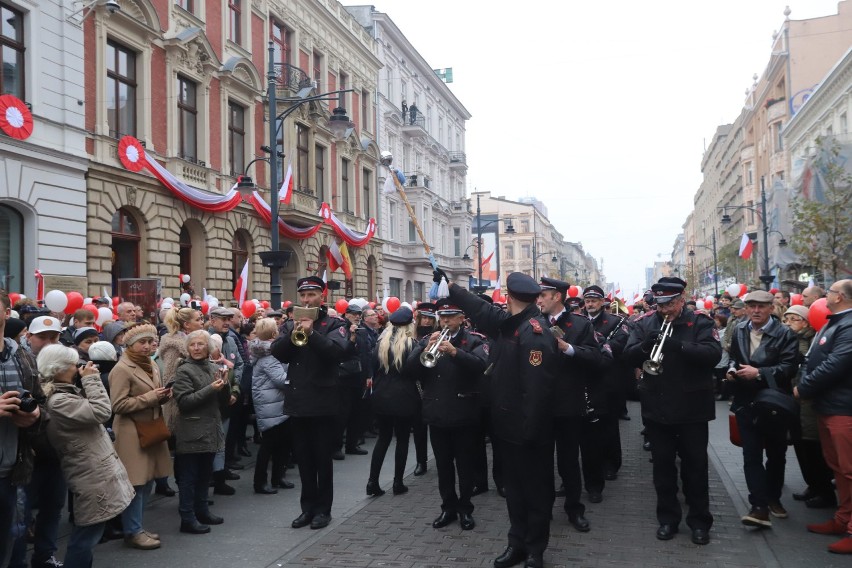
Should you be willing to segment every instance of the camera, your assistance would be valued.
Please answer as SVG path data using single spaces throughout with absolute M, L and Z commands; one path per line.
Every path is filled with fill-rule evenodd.
M 26 390 L 22 390 L 19 397 L 21 400 L 19 407 L 19 410 L 24 413 L 32 413 L 37 408 L 38 404 L 37 400 L 33 397 L 31 392 Z
M 201 310 L 201 302 L 196 300 L 193 300 L 189 302 L 189 307 L 196 310 Z

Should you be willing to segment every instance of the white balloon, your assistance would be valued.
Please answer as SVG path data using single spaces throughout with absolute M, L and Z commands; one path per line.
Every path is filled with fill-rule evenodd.
M 92 304 L 93 302 L 92 298 L 88 297 L 86 298 L 84 298 L 84 305 Z
M 101 326 L 108 322 L 113 320 L 113 313 L 111 309 L 104 307 L 100 307 L 98 310 L 98 316 L 96 320 L 96 323 Z
M 51 290 L 46 294 L 44 299 L 46 307 L 53 312 L 63 312 L 67 306 L 68 302 L 68 299 L 65 293 L 59 290 Z
M 407 302 L 402 302 L 400 305 L 400 307 L 405 307 L 409 309 L 412 309 L 412 306 Z
M 174 305 L 175 301 L 174 299 L 170 297 L 167 297 L 162 300 L 162 304 L 169 304 Z
M 183 283 L 187 283 L 189 282 L 191 278 L 189 274 L 185 274 L 181 275 L 181 280 Z
M 191 301 L 191 297 L 189 293 L 182 293 L 180 297 L 180 301 L 181 305 L 185 307 L 188 306 L 189 302 Z
M 208 300 L 207 300 L 209 308 L 209 309 L 213 309 L 219 306 L 219 300 L 216 298 L 212 296 L 208 296 Z
M 163 302 L 161 305 L 161 309 L 165 309 L 166 310 L 170 309 L 174 307 L 174 304 L 172 303 Z
M 732 297 L 736 297 L 739 295 L 740 289 L 740 285 L 735 283 L 730 285 L 726 288 L 726 290 Z

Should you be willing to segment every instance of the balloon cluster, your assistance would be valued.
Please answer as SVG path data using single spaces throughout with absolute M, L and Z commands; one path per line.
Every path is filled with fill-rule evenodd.
M 744 284 L 739 283 L 735 283 L 730 285 L 726 288 L 726 292 L 732 297 L 743 297 L 748 291 L 748 287 Z

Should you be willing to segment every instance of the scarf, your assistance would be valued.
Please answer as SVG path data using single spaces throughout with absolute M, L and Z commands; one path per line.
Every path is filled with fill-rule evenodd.
M 126 355 L 129 360 L 139 367 L 153 379 L 153 364 L 151 359 L 149 356 L 135 353 L 129 349 L 124 351 L 124 355 Z

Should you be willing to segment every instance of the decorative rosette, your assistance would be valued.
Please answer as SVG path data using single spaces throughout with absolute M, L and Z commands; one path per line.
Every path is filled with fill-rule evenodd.
M 121 162 L 127 170 L 134 172 L 138 172 L 142 170 L 146 164 L 145 150 L 140 143 L 135 137 L 127 135 L 121 138 L 118 147 L 118 155 Z
M 21 140 L 25 140 L 32 134 L 33 128 L 33 118 L 29 109 L 23 101 L 11 94 L 7 94 L 0 96 L 0 129 L 9 136 Z

